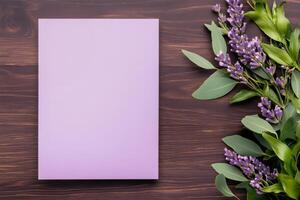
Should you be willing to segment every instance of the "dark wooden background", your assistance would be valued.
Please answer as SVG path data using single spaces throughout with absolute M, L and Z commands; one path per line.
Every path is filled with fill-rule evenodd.
M 257 112 L 256 101 L 249 102 L 242 105 L 228 106 L 228 100 L 232 93 L 227 97 L 213 101 L 198 101 L 191 98 L 191 94 L 210 73 L 203 70 L 199 70 L 186 60 L 179 51 L 183 48 L 194 51 L 212 60 L 213 56 L 210 45 L 210 36 L 201 24 L 210 22 L 215 17 L 210 10 L 211 6 L 219 1 L 201 0 L 27 0 L 0 0 L 0 199 L 138 199 L 170 199 L 174 200 L 191 199 L 199 199 L 208 200 L 225 199 L 214 187 L 214 172 L 210 167 L 210 163 L 223 161 L 223 150 L 224 146 L 221 142 L 221 138 L 227 135 L 239 132 L 242 128 L 240 120 L 244 115 Z M 160 18 L 160 181 L 37 181 L 37 103 L 38 99 L 37 88 L 38 57 L 37 46 L 37 18 Z M 286 12 L 295 25 L 300 18 L 300 0 L 290 0 Z M 255 30 L 254 25 L 249 31 Z M 243 197 L 242 193 L 237 193 Z

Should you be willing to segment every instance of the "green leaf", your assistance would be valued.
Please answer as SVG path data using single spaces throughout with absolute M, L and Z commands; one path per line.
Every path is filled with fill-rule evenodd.
M 300 97 L 300 72 L 295 70 L 292 74 L 291 81 L 292 88 L 295 94 L 299 99 Z
M 291 97 L 291 99 L 292 103 L 295 108 L 297 113 L 300 114 L 300 99 L 293 97 Z
M 210 24 L 204 24 L 205 27 L 210 31 L 214 30 L 212 29 L 215 28 L 217 29 L 224 35 L 228 34 L 227 33 L 225 29 L 224 31 L 224 29 L 217 26 L 216 25 L 212 20 L 212 23 Z
M 274 134 L 277 135 L 276 132 L 270 124 L 266 121 L 262 119 L 256 115 L 251 115 L 243 118 L 242 121 L 241 121 L 244 126 L 250 130 L 256 133 L 261 134 L 264 132 L 269 132 Z
M 216 188 L 217 188 L 219 192 L 221 192 L 224 196 L 229 197 L 236 197 L 233 193 L 228 186 L 224 175 L 222 174 L 220 174 L 216 176 L 215 181 Z
M 258 94 L 256 92 L 249 90 L 244 89 L 240 91 L 235 95 L 231 98 L 230 102 L 231 104 L 241 102 L 256 96 L 258 96 Z
M 270 78 L 270 77 L 262 68 L 259 68 L 252 70 L 255 74 L 264 79 L 269 80 Z
M 297 170 L 297 172 L 295 176 L 295 180 L 299 185 L 300 183 L 300 171 Z
M 247 200 L 265 200 L 264 196 L 262 195 L 258 195 L 254 189 L 249 185 L 249 182 L 243 182 L 241 183 L 237 185 L 236 184 L 236 188 L 241 189 L 246 189 L 247 193 Z
M 292 151 L 286 144 L 275 138 L 266 133 L 263 133 L 262 135 L 265 140 L 269 143 L 277 157 L 282 161 L 284 162 L 284 170 L 289 174 L 293 174 L 295 170 L 295 159 L 294 159 Z
M 239 181 L 243 182 L 244 181 L 248 181 L 248 180 L 242 173 L 239 169 L 230 165 L 226 163 L 216 163 L 212 164 L 212 167 L 217 173 L 222 174 L 227 178 L 231 180 Z
M 262 195 L 258 195 L 256 191 L 253 189 L 252 189 L 248 191 L 247 194 L 247 200 L 265 200 L 265 197 Z
M 195 53 L 182 49 L 182 53 L 192 62 L 198 66 L 204 69 L 216 69 L 208 60 L 201 56 Z
M 292 153 L 296 158 L 297 156 L 300 152 L 300 139 L 292 148 Z
M 291 34 L 290 36 L 289 49 L 290 54 L 292 58 L 296 61 L 298 60 L 300 47 L 300 43 L 299 39 L 300 35 L 300 28 L 298 25 Z
M 285 65 L 289 66 L 294 64 L 294 62 L 293 60 L 285 50 L 279 48 L 272 45 L 266 44 L 267 43 L 262 43 L 263 50 L 264 50 L 269 57 L 279 64 L 284 65 Z
M 289 119 L 284 122 L 281 128 L 280 135 L 280 140 L 285 141 L 283 140 L 290 139 L 295 139 L 296 125 L 297 127 L 296 120 L 293 118 L 295 117 L 290 117 Z
M 288 162 L 289 160 L 293 159 L 292 152 L 291 150 L 286 144 L 275 138 L 266 133 L 262 133 L 263 138 L 269 143 L 275 153 L 278 157 L 278 158 L 284 162 Z
M 212 23 L 209 29 L 211 32 L 212 45 L 213 49 L 215 55 L 219 55 L 221 53 L 227 53 L 227 47 L 226 42 L 223 36 L 223 32 L 221 32 L 218 26 L 213 22 Z
M 266 193 L 275 193 L 277 194 L 285 191 L 283 189 L 281 185 L 282 184 L 277 183 L 272 185 L 271 185 L 263 188 L 262 191 Z
M 298 200 L 300 197 L 300 186 L 293 177 L 283 174 L 279 174 L 279 176 L 278 176 L 283 188 L 286 193 L 290 198 Z
M 268 84 L 266 84 L 263 93 L 264 91 L 264 96 L 269 98 L 270 100 L 276 104 L 281 105 L 280 101 L 277 94 L 276 94 L 272 88 L 270 88 Z
M 254 21 L 261 30 L 268 36 L 274 40 L 281 42 L 283 41 L 282 37 L 281 36 L 278 32 L 276 27 L 272 20 L 272 19 L 269 18 L 268 14 L 265 9 L 263 3 L 257 2 L 255 5 L 256 7 L 254 11 L 249 11 L 245 13 L 245 16 L 249 18 Z
M 236 152 L 239 154 L 249 156 L 253 156 L 258 157 L 264 155 L 264 153 L 258 145 L 254 142 L 253 141 L 243 137 L 239 135 L 231 135 L 233 136 L 228 136 L 223 138 L 223 142 L 230 147 Z
M 284 114 L 282 120 L 284 122 L 288 120 L 290 118 L 295 116 L 296 114 L 296 110 L 292 103 L 288 103 L 288 105 L 286 106 L 284 110 Z
M 236 81 L 232 79 L 227 76 L 225 76 L 223 72 L 219 70 L 218 70 L 214 73 L 206 80 L 204 82 L 193 94 L 192 96 L 197 99 L 202 100 L 215 99 L 223 96 L 230 92 L 235 86 L 237 83 Z
M 300 140 L 300 121 L 297 122 L 296 132 L 296 136 L 299 142 Z
M 274 8 L 276 9 L 276 13 L 275 24 L 278 31 L 281 35 L 283 38 L 287 35 L 288 35 L 291 29 L 291 27 L 290 22 L 288 18 L 286 18 L 284 10 L 284 3 L 281 3 L 278 7 Z
M 254 135 L 254 136 L 259 143 L 266 148 L 270 150 L 272 149 L 270 145 L 266 142 L 262 136 L 263 135 L 255 134 Z

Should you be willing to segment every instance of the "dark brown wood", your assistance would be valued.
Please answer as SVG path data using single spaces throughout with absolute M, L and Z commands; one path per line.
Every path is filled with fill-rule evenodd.
M 206 200 L 225 199 L 214 187 L 214 172 L 210 167 L 211 163 L 224 161 L 222 155 L 224 146 L 220 139 L 227 135 L 239 132 L 242 128 L 240 120 L 244 115 L 257 112 L 255 101 L 235 106 L 228 106 L 229 96 L 215 101 L 198 101 L 191 98 L 191 94 L 210 73 L 196 68 L 181 55 L 180 49 L 184 48 L 197 52 L 213 61 L 213 56 L 210 45 L 210 38 L 208 33 L 201 24 L 211 22 L 214 17 L 209 8 L 218 1 L 203 0 L 100 0 L 0 0 L 0 199 L 7 199 L 173 199 L 201 199 Z M 37 75 L 38 69 L 37 56 L 37 18 L 160 18 L 160 181 L 37 181 L 37 175 Z M 287 13 L 295 25 L 299 21 L 300 0 L 290 0 L 287 7 Z M 256 27 L 252 26 L 249 31 L 253 31 Z M 238 192 L 239 196 L 243 197 L 242 193 Z

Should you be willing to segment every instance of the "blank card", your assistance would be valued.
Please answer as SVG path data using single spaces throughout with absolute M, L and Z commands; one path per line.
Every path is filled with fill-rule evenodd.
M 158 152 L 159 72 L 159 22 L 155 19 L 39 19 L 39 37 L 38 41 L 39 65 L 38 142 L 38 180 L 61 179 L 158 179 Z

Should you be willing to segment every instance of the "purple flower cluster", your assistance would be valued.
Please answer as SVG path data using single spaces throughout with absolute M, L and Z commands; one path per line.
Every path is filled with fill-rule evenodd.
M 226 16 L 221 12 L 221 8 L 220 4 L 217 4 L 213 6 L 212 9 L 214 12 L 218 13 L 218 20 L 219 24 L 225 24 L 227 20 Z
M 271 171 L 270 167 L 261 162 L 256 158 L 252 156 L 244 156 L 240 155 L 235 152 L 225 148 L 224 151 L 225 158 L 231 165 L 239 167 L 242 171 L 250 180 L 250 185 L 254 188 L 255 188 L 257 193 L 260 194 L 262 193 L 262 188 L 267 185 L 265 185 L 266 181 L 267 183 L 273 181 L 277 178 L 278 174 L 278 173 L 276 169 L 272 171 Z
M 261 102 L 258 103 L 258 107 L 261 109 L 261 113 L 264 118 L 268 121 L 275 124 L 280 122 L 281 118 L 282 120 L 283 113 L 282 109 L 277 105 L 276 104 L 274 109 L 272 109 L 271 102 L 267 97 L 261 97 Z
M 244 69 L 238 61 L 234 64 L 232 64 L 231 60 L 228 54 L 220 53 L 216 58 L 216 59 L 219 63 L 219 66 L 226 68 L 227 71 L 233 79 L 240 81 L 245 83 L 247 81 L 243 74 L 244 70 Z
M 280 91 L 282 95 L 286 95 L 286 92 L 285 87 L 287 82 L 284 77 L 280 76 L 282 77 L 277 77 L 275 81 L 276 85 L 280 88 Z
M 231 26 L 231 27 L 228 33 L 228 36 L 230 40 L 229 42 L 232 51 L 236 53 L 239 57 L 241 62 L 245 65 L 250 66 L 251 69 L 255 69 L 261 66 L 265 62 L 266 56 L 261 46 L 260 41 L 257 37 L 250 39 L 248 37 L 245 33 L 246 25 L 244 21 L 244 14 L 243 5 L 240 0 L 226 0 L 228 7 L 227 12 L 229 16 L 227 20 Z
M 266 67 L 266 71 L 271 75 L 273 76 L 274 75 L 276 70 L 276 66 L 268 66 L 270 67 Z

